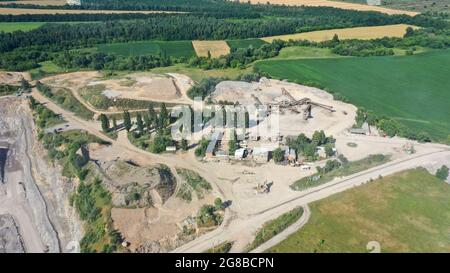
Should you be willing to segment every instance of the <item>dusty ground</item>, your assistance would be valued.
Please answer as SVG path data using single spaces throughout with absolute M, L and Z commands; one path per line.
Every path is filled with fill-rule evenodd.
M 373 136 L 350 136 L 345 129 L 346 125 L 352 125 L 356 107 L 331 101 L 329 94 L 319 90 L 279 81 L 265 81 L 260 91 L 244 88 L 238 98 L 242 102 L 248 99 L 246 92 L 260 92 L 268 100 L 276 99 L 283 85 L 296 99 L 306 95 L 319 102 L 332 104 L 336 109 L 331 118 L 335 118 L 335 123 L 330 128 L 335 130 L 338 150 L 352 160 L 376 153 L 393 154 L 396 161 L 395 164 L 388 163 L 370 172 L 355 175 L 355 179 L 351 180 L 341 179 L 343 184 L 332 187 L 328 184 L 323 185 L 323 190 L 310 196 L 305 196 L 311 191 L 295 192 L 288 188 L 293 182 L 314 172 L 315 165 L 307 171 L 294 167 L 277 165 L 272 162 L 265 164 L 256 164 L 243 161 L 235 162 L 218 161 L 202 162 L 196 160 L 192 150 L 186 153 L 155 155 L 139 149 L 130 144 L 124 132 L 120 132 L 118 140 L 111 140 L 101 133 L 98 123 L 82 120 L 44 98 L 34 90 L 32 95 L 39 101 L 45 102 L 47 106 L 55 112 L 60 113 L 69 124 L 80 127 L 101 138 L 110 141 L 112 145 L 98 150 L 91 156 L 106 160 L 130 160 L 141 165 L 164 164 L 172 168 L 185 168 L 197 172 L 213 185 L 212 194 L 232 203 L 225 216 L 224 224 L 220 228 L 181 248 L 177 251 L 202 251 L 223 240 L 238 240 L 232 251 L 240 251 L 253 239 L 255 231 L 265 222 L 276 217 L 292 208 L 366 182 L 371 178 L 424 164 L 431 161 L 443 162 L 439 151 L 443 149 L 443 145 L 414 143 L 418 154 L 409 155 L 401 151 L 402 146 L 408 141 L 403 139 L 378 137 L 375 131 Z M 122 229 L 129 233 L 131 240 L 141 240 L 132 236 L 133 230 L 146 226 L 145 210 L 132 212 L 129 216 L 131 220 L 120 219 L 120 214 L 125 212 L 119 210 L 118 224 L 122 223 Z M 254 188 L 257 184 L 270 180 L 274 183 L 269 194 L 256 194 Z M 183 210 L 187 205 L 176 199 L 169 199 L 161 208 L 173 208 Z M 227 96 L 231 93 L 239 91 L 241 87 L 237 83 L 237 87 L 219 89 L 217 94 Z M 288 130 L 301 130 L 302 126 L 290 121 Z M 149 244 L 146 249 L 161 251 L 161 244 Z M 313 108 L 311 122 L 323 115 Z M 347 142 L 355 142 L 359 146 L 352 148 L 347 146 Z M 348 108 L 347 118 L 338 112 Z M 190 212 L 182 211 L 179 220 Z M 167 245 L 174 246 L 166 241 L 162 245 L 165 250 Z M 316 123 L 316 129 L 321 129 L 323 125 Z M 137 221 L 136 227 L 127 223 Z M 162 225 L 167 225 L 167 220 L 161 220 Z M 329 182 L 333 185 L 341 180 Z M 152 211 L 147 211 L 148 214 L 154 215 Z M 288 118 L 290 113 L 284 113 Z M 165 215 L 161 210 L 159 215 Z M 172 215 L 179 215 L 172 211 Z
M 193 46 L 196 52 L 197 56 L 206 57 L 208 56 L 208 51 L 211 55 L 211 57 L 216 58 L 230 53 L 230 48 L 226 42 L 227 41 L 202 41 L 194 40 L 196 41 L 192 41 Z
M 262 38 L 263 41 L 271 42 L 276 39 L 286 40 L 286 41 L 291 39 L 296 40 L 308 40 L 317 42 L 331 40 L 336 33 L 341 40 L 346 39 L 357 39 L 366 40 L 387 37 L 403 37 L 406 32 L 406 30 L 409 25 L 403 24 L 399 24 L 397 25 L 378 26 L 370 27 L 360 27 L 339 29 L 318 31 L 309 32 L 294 34 L 274 36 Z M 412 27 L 417 29 L 417 27 L 411 26 Z
M 20 85 L 21 83 L 20 81 L 23 79 L 30 81 L 31 79 L 30 75 L 28 73 L 16 72 L 6 72 L 0 71 L 0 84 L 15 85 Z
M 218 84 L 215 91 L 211 97 L 213 101 L 222 101 L 238 102 L 242 105 L 249 105 L 254 104 L 255 100 L 251 97 L 254 95 L 264 104 L 289 100 L 288 97 L 282 94 L 282 88 L 286 90 L 296 99 L 309 98 L 315 102 L 331 106 L 333 107 L 334 113 L 319 107 L 313 107 L 311 115 L 313 117 L 304 121 L 302 115 L 288 110 L 281 111 L 279 117 L 279 130 L 281 135 L 286 136 L 296 136 L 303 132 L 309 137 L 317 130 L 324 130 L 329 135 L 336 135 L 351 127 L 354 123 L 354 119 L 356 115 L 356 107 L 350 104 L 334 101 L 331 95 L 319 89 L 277 80 L 270 80 L 263 78 L 258 82 L 249 83 L 236 81 L 225 81 Z M 266 119 L 265 121 L 260 123 L 260 131 L 264 132 L 263 128 L 267 128 L 270 119 Z M 266 137 L 272 137 L 271 135 Z
M 149 72 L 136 73 L 104 79 L 100 72 L 78 72 L 63 74 L 42 79 L 41 82 L 58 87 L 64 87 L 70 89 L 81 102 L 92 108 L 89 102 L 84 101 L 79 95 L 79 90 L 89 86 L 104 85 L 105 89 L 102 94 L 110 98 L 124 98 L 136 100 L 143 100 L 160 102 L 179 103 L 190 103 L 191 101 L 186 94 L 189 89 L 195 83 L 188 77 L 177 73 L 161 74 L 147 73 Z
M 267 1 L 263 0 L 250 0 L 251 3 L 255 4 L 259 3 L 264 4 L 268 2 L 273 4 L 297 6 L 302 6 L 300 5 L 309 6 L 318 6 L 333 7 L 337 8 L 354 10 L 365 11 L 375 11 L 384 13 L 392 15 L 401 14 L 412 16 L 419 14 L 420 13 L 415 12 L 399 10 L 391 9 L 377 6 L 373 6 L 358 4 L 351 3 L 337 2 L 325 0 L 271 0 Z
M 24 253 L 25 249 L 23 245 L 22 239 L 13 217 L 10 215 L 0 215 L 0 253 Z
M 0 186 L 0 214 L 10 214 L 14 217 L 21 235 L 27 252 L 61 252 L 69 241 L 80 239 L 74 236 L 76 218 L 67 218 L 68 200 L 67 192 L 61 189 L 66 185 L 64 180 L 59 180 L 58 173 L 46 161 L 43 157 L 45 153 L 37 151 L 39 145 L 35 143 L 35 136 L 34 126 L 28 106 L 28 101 L 20 98 L 10 97 L 0 98 L 0 139 L 2 143 L 7 143 L 8 153 L 5 170 L 5 181 Z M 59 182 L 59 186 L 53 184 Z

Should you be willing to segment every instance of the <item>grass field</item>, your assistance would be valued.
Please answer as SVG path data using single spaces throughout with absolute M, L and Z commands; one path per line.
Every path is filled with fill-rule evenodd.
M 294 223 L 299 220 L 303 213 L 303 207 L 299 207 L 285 213 L 273 220 L 266 222 L 256 233 L 255 238 L 251 244 L 246 247 L 246 251 L 248 252 L 256 248 L 269 240 L 281 232 Z
M 231 68 L 227 69 L 220 69 L 204 70 L 199 68 L 189 67 L 185 64 L 177 64 L 172 66 L 166 67 L 155 68 L 150 71 L 161 74 L 162 73 L 177 73 L 184 74 L 188 76 L 193 80 L 198 82 L 205 78 L 210 77 L 224 78 L 235 79 L 241 75 L 252 71 L 251 67 L 244 69 Z
M 378 241 L 381 246 L 381 252 L 450 252 L 450 185 L 438 179 L 423 169 L 416 169 L 392 175 L 362 186 L 341 193 L 311 204 L 311 217 L 305 226 L 269 251 L 276 252 L 368 252 L 366 246 L 369 241 Z
M 97 48 L 100 52 L 116 54 L 124 56 L 154 55 L 163 54 L 168 56 L 183 57 L 191 57 L 195 56 L 195 52 L 193 47 L 191 41 L 143 41 L 141 42 L 119 43 L 105 44 L 99 45 Z
M 376 155 L 370 155 L 367 157 L 360 160 L 349 162 L 345 164 L 340 168 L 331 171 L 321 176 L 316 180 L 313 179 L 318 175 L 316 174 L 311 176 L 305 177 L 293 183 L 290 187 L 294 190 L 300 191 L 303 190 L 321 185 L 331 181 L 335 178 L 348 176 L 386 163 L 390 160 L 390 157 L 379 154 Z
M 43 77 L 46 76 L 65 72 L 65 70 L 57 65 L 50 61 L 47 61 L 40 63 L 40 67 L 28 71 L 30 74 L 32 79 L 38 79 Z
M 387 37 L 403 37 L 406 32 L 406 30 L 409 25 L 403 24 L 399 24 L 395 25 L 378 26 L 364 27 L 360 27 L 337 29 L 325 30 L 308 32 L 293 34 L 275 36 L 267 37 L 261 39 L 267 42 L 271 42 L 276 39 L 280 39 L 286 41 L 291 39 L 296 40 L 306 40 L 318 42 L 322 41 L 331 40 L 336 33 L 341 40 L 348 39 L 360 39 L 364 40 L 380 38 Z M 410 27 L 418 28 L 414 26 Z
M 255 48 L 257 48 L 263 45 L 264 44 L 266 44 L 266 42 L 260 39 L 241 39 L 239 40 L 228 40 L 226 41 L 230 48 L 233 49 L 243 48 L 247 48 L 251 46 Z
M 257 62 L 255 66 L 275 78 L 284 79 L 300 83 L 315 82 L 334 92 L 338 92 L 348 99 L 351 103 L 393 118 L 414 130 L 428 132 L 434 139 L 441 140 L 446 139 L 450 133 L 450 76 L 450 50 L 437 50 L 411 56 L 396 56 L 356 58 L 307 59 L 299 60 L 278 60 Z
M 23 31 L 30 31 L 39 27 L 45 24 L 45 22 L 0 22 L 0 32 L 10 33 L 16 31 L 20 30 Z
M 191 42 L 194 48 L 197 55 L 197 56 L 206 57 L 208 56 L 208 52 L 210 53 L 211 57 L 216 58 L 230 53 L 230 48 L 227 42 L 219 40 L 215 41 L 200 41 L 196 40 Z
M 291 47 L 287 47 L 282 49 L 277 57 L 273 58 L 274 59 L 292 59 L 325 58 L 329 58 L 344 57 L 331 52 L 331 49 L 325 48 L 320 48 L 300 46 L 293 46 Z

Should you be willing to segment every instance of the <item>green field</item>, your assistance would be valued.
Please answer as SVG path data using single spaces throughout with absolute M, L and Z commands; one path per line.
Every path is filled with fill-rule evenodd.
M 110 53 L 125 56 L 153 55 L 163 54 L 167 56 L 182 57 L 191 57 L 196 56 L 193 46 L 191 41 L 143 41 L 141 42 L 120 43 L 106 44 L 102 44 L 97 47 L 98 51 L 106 53 Z
M 0 22 L 0 32 L 4 32 L 9 33 L 20 30 L 23 31 L 30 31 L 39 27 L 45 24 L 45 22 Z
M 150 70 L 155 73 L 178 73 L 187 75 L 195 81 L 199 82 L 203 79 L 210 77 L 222 78 L 237 79 L 240 75 L 248 73 L 252 71 L 251 67 L 244 69 L 233 68 L 223 69 L 218 69 L 204 70 L 199 68 L 191 67 L 185 64 L 177 64 L 172 66 L 166 67 L 160 67 Z
M 260 39 L 240 39 L 238 40 L 227 40 L 227 42 L 231 49 L 246 48 L 250 47 L 251 46 L 255 48 L 262 46 L 264 44 L 266 44 L 266 42 Z
M 416 169 L 392 175 L 333 196 L 311 204 L 311 217 L 305 226 L 282 242 L 268 251 L 271 252 L 368 252 L 366 246 L 369 241 L 378 241 L 381 246 L 381 252 L 450 252 L 450 185 L 438 179 L 423 169 Z
M 340 93 L 352 103 L 374 111 L 379 114 L 391 117 L 418 132 L 423 131 L 428 132 L 434 139 L 441 140 L 446 139 L 450 133 L 450 64 L 450 50 L 437 50 L 411 56 L 397 56 L 354 58 L 339 58 L 288 60 L 269 60 L 256 63 L 255 66 L 275 78 L 286 79 L 294 82 L 310 84 L 314 83 L 324 87 L 328 90 Z
M 282 49 L 277 57 L 273 58 L 275 59 L 295 59 L 316 58 L 329 58 L 342 57 L 342 56 L 335 54 L 331 52 L 331 49 L 325 48 L 320 48 L 300 46 L 290 46 L 292 47 L 287 47 Z

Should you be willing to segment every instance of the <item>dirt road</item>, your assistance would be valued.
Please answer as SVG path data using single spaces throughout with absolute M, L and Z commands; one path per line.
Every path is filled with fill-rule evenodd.
M 448 162 L 450 157 L 450 151 L 448 148 L 439 151 L 435 151 L 418 155 L 412 156 L 406 159 L 397 160 L 369 170 L 332 182 L 305 191 L 299 192 L 294 197 L 282 200 L 277 205 L 254 214 L 248 215 L 239 215 L 230 223 L 223 225 L 219 228 L 173 251 L 174 252 L 201 252 L 225 241 L 234 241 L 233 250 L 237 252 L 243 251 L 246 245 L 252 241 L 256 230 L 269 220 L 274 219 L 285 212 L 290 210 L 298 206 L 302 206 L 307 204 L 360 185 L 379 177 L 388 175 L 405 170 L 421 166 L 431 161 Z
M 417 154 L 404 156 L 381 166 L 307 190 L 300 192 L 279 188 L 277 194 L 276 189 L 268 195 L 262 196 L 253 203 L 252 209 L 247 207 L 249 195 L 243 195 L 230 179 L 234 175 L 241 175 L 237 171 L 245 170 L 245 166 L 233 165 L 225 163 L 218 165 L 202 163 L 196 160 L 192 152 L 183 154 L 171 155 L 157 155 L 142 150 L 134 146 L 129 142 L 125 132 L 120 132 L 117 140 L 113 140 L 100 132 L 100 125 L 92 121 L 87 121 L 79 118 L 50 101 L 35 90 L 33 90 L 33 97 L 44 104 L 51 110 L 62 115 L 68 123 L 77 128 L 82 128 L 92 134 L 113 144 L 104 150 L 102 155 L 106 160 L 118 158 L 125 159 L 131 159 L 139 164 L 148 165 L 161 163 L 171 167 L 180 167 L 196 171 L 212 184 L 214 192 L 224 200 L 232 200 L 233 204 L 226 210 L 225 219 L 220 227 L 173 251 L 176 252 L 201 252 L 225 241 L 235 241 L 232 251 L 241 252 L 253 240 L 255 232 L 265 223 L 296 207 L 305 205 L 362 184 L 376 178 L 404 170 L 422 166 L 431 162 L 450 162 L 450 151 L 448 146 L 433 144 L 422 145 Z M 294 180 L 305 175 L 293 169 L 285 168 L 281 171 L 282 167 L 268 164 L 262 169 L 257 169 L 263 171 L 269 169 L 281 176 Z M 376 137 L 369 137 L 368 141 L 388 143 L 391 141 L 396 144 L 399 140 Z
M 308 205 L 307 204 L 302 206 L 303 208 L 303 213 L 299 220 L 293 224 L 288 227 L 280 233 L 273 237 L 269 240 L 253 250 L 249 252 L 251 253 L 261 253 L 270 248 L 276 245 L 284 240 L 289 236 L 304 226 L 308 221 L 310 217 L 311 213 Z

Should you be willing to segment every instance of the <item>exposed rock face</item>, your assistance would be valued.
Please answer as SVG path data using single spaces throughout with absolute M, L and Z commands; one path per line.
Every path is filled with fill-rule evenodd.
M 0 215 L 0 253 L 24 253 L 25 249 L 19 231 L 13 218 L 11 215 L 5 214 L 7 215 Z
M 153 206 L 156 203 L 163 204 L 173 195 L 176 188 L 176 180 L 170 169 L 164 165 L 160 165 L 148 167 L 139 166 L 131 162 L 121 161 L 111 161 L 107 162 L 100 162 L 97 164 L 100 172 L 104 175 L 108 188 L 112 194 L 112 201 L 114 206 L 119 207 L 141 208 Z

